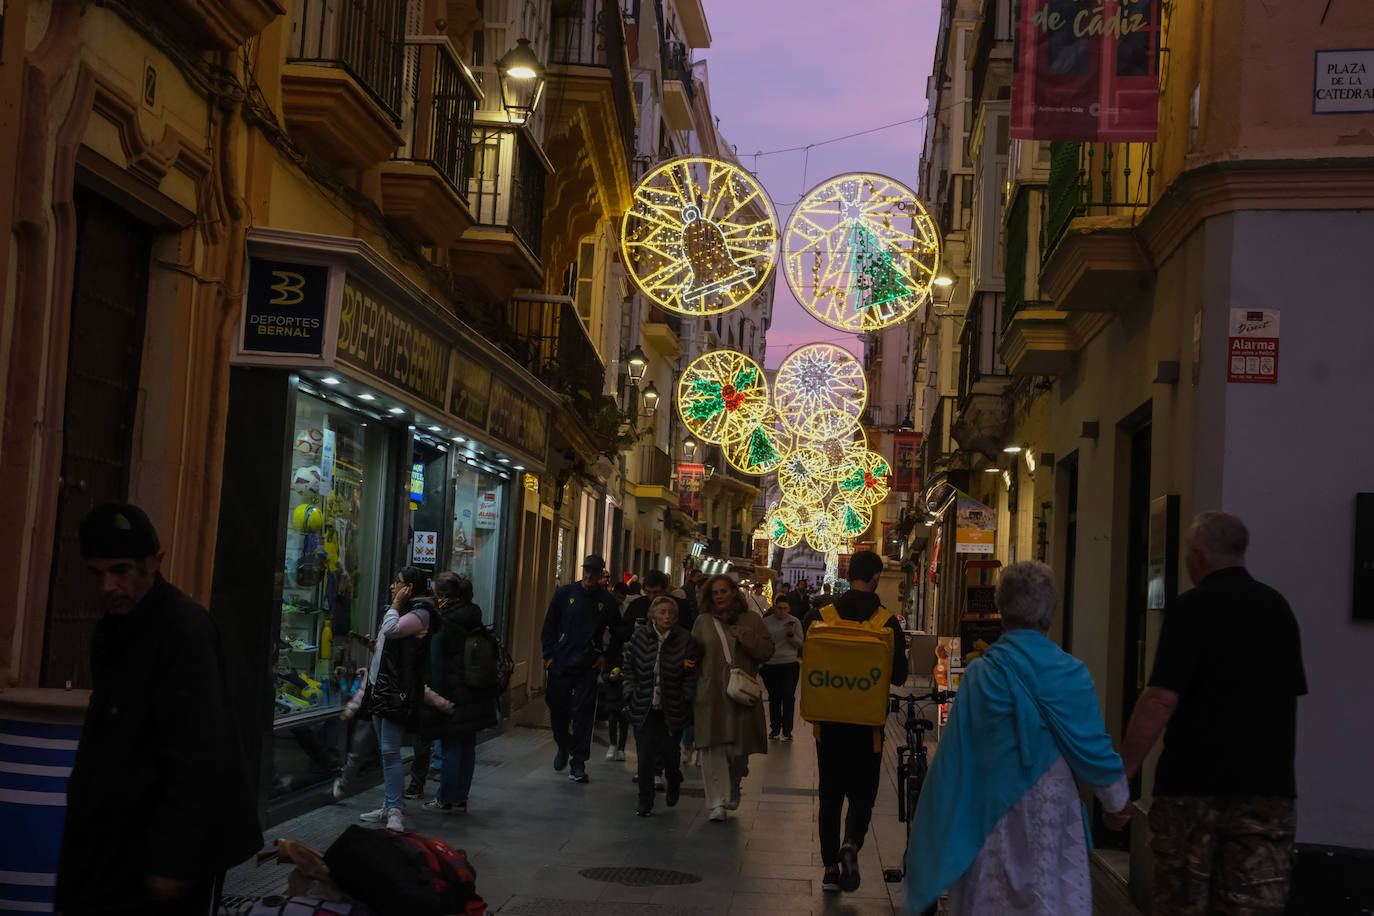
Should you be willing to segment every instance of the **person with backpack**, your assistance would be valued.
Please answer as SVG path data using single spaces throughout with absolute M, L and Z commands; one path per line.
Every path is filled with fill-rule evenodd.
M 433 798 L 423 804 L 425 809 L 446 813 L 465 813 L 474 772 L 477 732 L 498 724 L 497 701 L 502 691 L 500 668 L 503 651 L 497 639 L 484 624 L 480 607 L 473 603 L 473 582 L 450 572 L 440 572 L 433 581 L 439 621 L 429 639 L 429 668 L 428 689 L 452 705 L 448 713 L 430 713 L 420 735 L 427 741 L 438 739 L 443 753 L 439 786 Z
M 842 721 L 814 721 L 819 773 L 819 804 L 818 824 L 823 866 L 822 890 L 826 892 L 853 891 L 859 887 L 858 855 L 868 831 L 881 773 L 883 727 Z M 875 591 L 883 569 L 883 559 L 874 551 L 862 550 L 851 555 L 847 571 L 850 588 L 833 603 L 827 603 L 809 612 L 802 623 L 808 642 L 803 644 L 804 659 L 814 661 L 809 643 L 812 627 L 824 620 L 830 626 L 833 619 L 862 623 L 887 615 Z M 886 626 L 892 630 L 890 676 L 888 683 L 868 685 L 875 698 L 880 690 L 884 715 L 890 686 L 904 684 L 908 674 L 905 637 L 895 616 L 887 616 Z M 872 668 L 886 668 L 885 659 L 876 659 L 872 665 L 864 664 L 855 681 Z M 841 818 L 846 798 L 849 802 L 843 844 L 840 836 Z

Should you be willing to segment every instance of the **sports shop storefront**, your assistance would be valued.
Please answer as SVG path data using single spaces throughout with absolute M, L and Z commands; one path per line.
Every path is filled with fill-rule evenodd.
M 263 778 L 269 822 L 318 804 L 343 759 L 345 734 L 338 713 L 347 700 L 355 671 L 371 658 L 359 635 L 375 634 L 396 569 L 411 564 L 433 574 L 447 569 L 470 579 L 486 622 L 502 634 L 508 629 L 515 509 L 523 474 L 543 471 L 552 396 L 470 328 L 458 323 L 360 240 L 267 231 L 250 234 L 245 301 L 235 343 L 215 579 L 216 598 L 246 611 L 237 622 L 240 645 L 259 647 L 265 675 L 244 701 L 264 710 Z

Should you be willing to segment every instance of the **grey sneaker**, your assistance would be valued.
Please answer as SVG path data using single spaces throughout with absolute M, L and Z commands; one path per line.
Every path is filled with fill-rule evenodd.
M 858 864 L 858 848 L 851 842 L 847 842 L 841 846 L 840 876 L 839 881 L 840 889 L 846 892 L 851 892 L 857 889 L 861 882 Z
M 387 809 L 383 807 L 363 813 L 359 815 L 360 820 L 370 823 L 379 823 L 385 820 L 387 815 Z
M 402 812 L 400 808 L 391 808 L 387 810 L 386 829 L 401 832 L 405 831 Z
M 423 803 L 423 809 L 433 811 L 443 814 L 449 814 L 454 812 L 454 805 L 446 803 L 440 803 L 437 797 Z
M 585 768 L 585 764 L 578 762 L 573 762 L 570 769 L 569 780 L 580 783 L 587 783 L 589 778 Z
M 342 778 L 336 778 L 333 783 L 331 789 L 331 796 L 335 802 L 339 802 L 345 797 L 345 793 L 342 781 Z

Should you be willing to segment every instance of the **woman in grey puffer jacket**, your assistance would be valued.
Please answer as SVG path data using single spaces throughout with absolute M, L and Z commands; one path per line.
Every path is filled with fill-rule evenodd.
M 667 595 L 654 600 L 649 609 L 652 625 L 639 627 L 625 647 L 621 666 L 627 719 L 635 728 L 638 763 L 639 802 L 636 811 L 639 816 L 650 816 L 654 796 L 654 776 L 661 757 L 666 781 L 666 803 L 671 808 L 678 801 L 682 779 L 680 752 L 682 731 L 691 714 L 700 648 L 688 632 L 677 625 L 678 609 L 676 600 Z

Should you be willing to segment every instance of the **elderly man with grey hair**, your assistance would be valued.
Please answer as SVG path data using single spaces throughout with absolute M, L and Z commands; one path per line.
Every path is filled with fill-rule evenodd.
M 907 858 L 909 904 L 919 913 L 949 889 L 948 916 L 996 913 L 1005 916 L 1087 916 L 1093 911 L 1085 828 L 1075 778 L 1089 784 L 1108 812 L 1124 811 L 1130 797 L 1125 773 L 1103 724 L 1094 684 L 1083 663 L 1059 649 L 1047 636 L 1058 600 L 1051 569 L 1040 562 L 1019 562 L 1003 568 L 996 595 L 1004 632 L 983 654 L 969 664 L 919 803 Z
M 1294 762 L 1297 698 L 1307 692 L 1297 621 L 1282 594 L 1252 578 L 1244 565 L 1249 536 L 1243 521 L 1222 511 L 1199 514 L 1188 531 L 1185 564 L 1194 587 L 1180 595 L 1166 611 L 1149 685 L 1138 699 L 1121 748 L 1127 772 L 1133 775 L 1162 733 L 1164 737 L 1149 813 L 1154 859 L 1154 913 L 1160 916 L 1195 914 L 1280 914 L 1286 909 L 1296 823 Z

